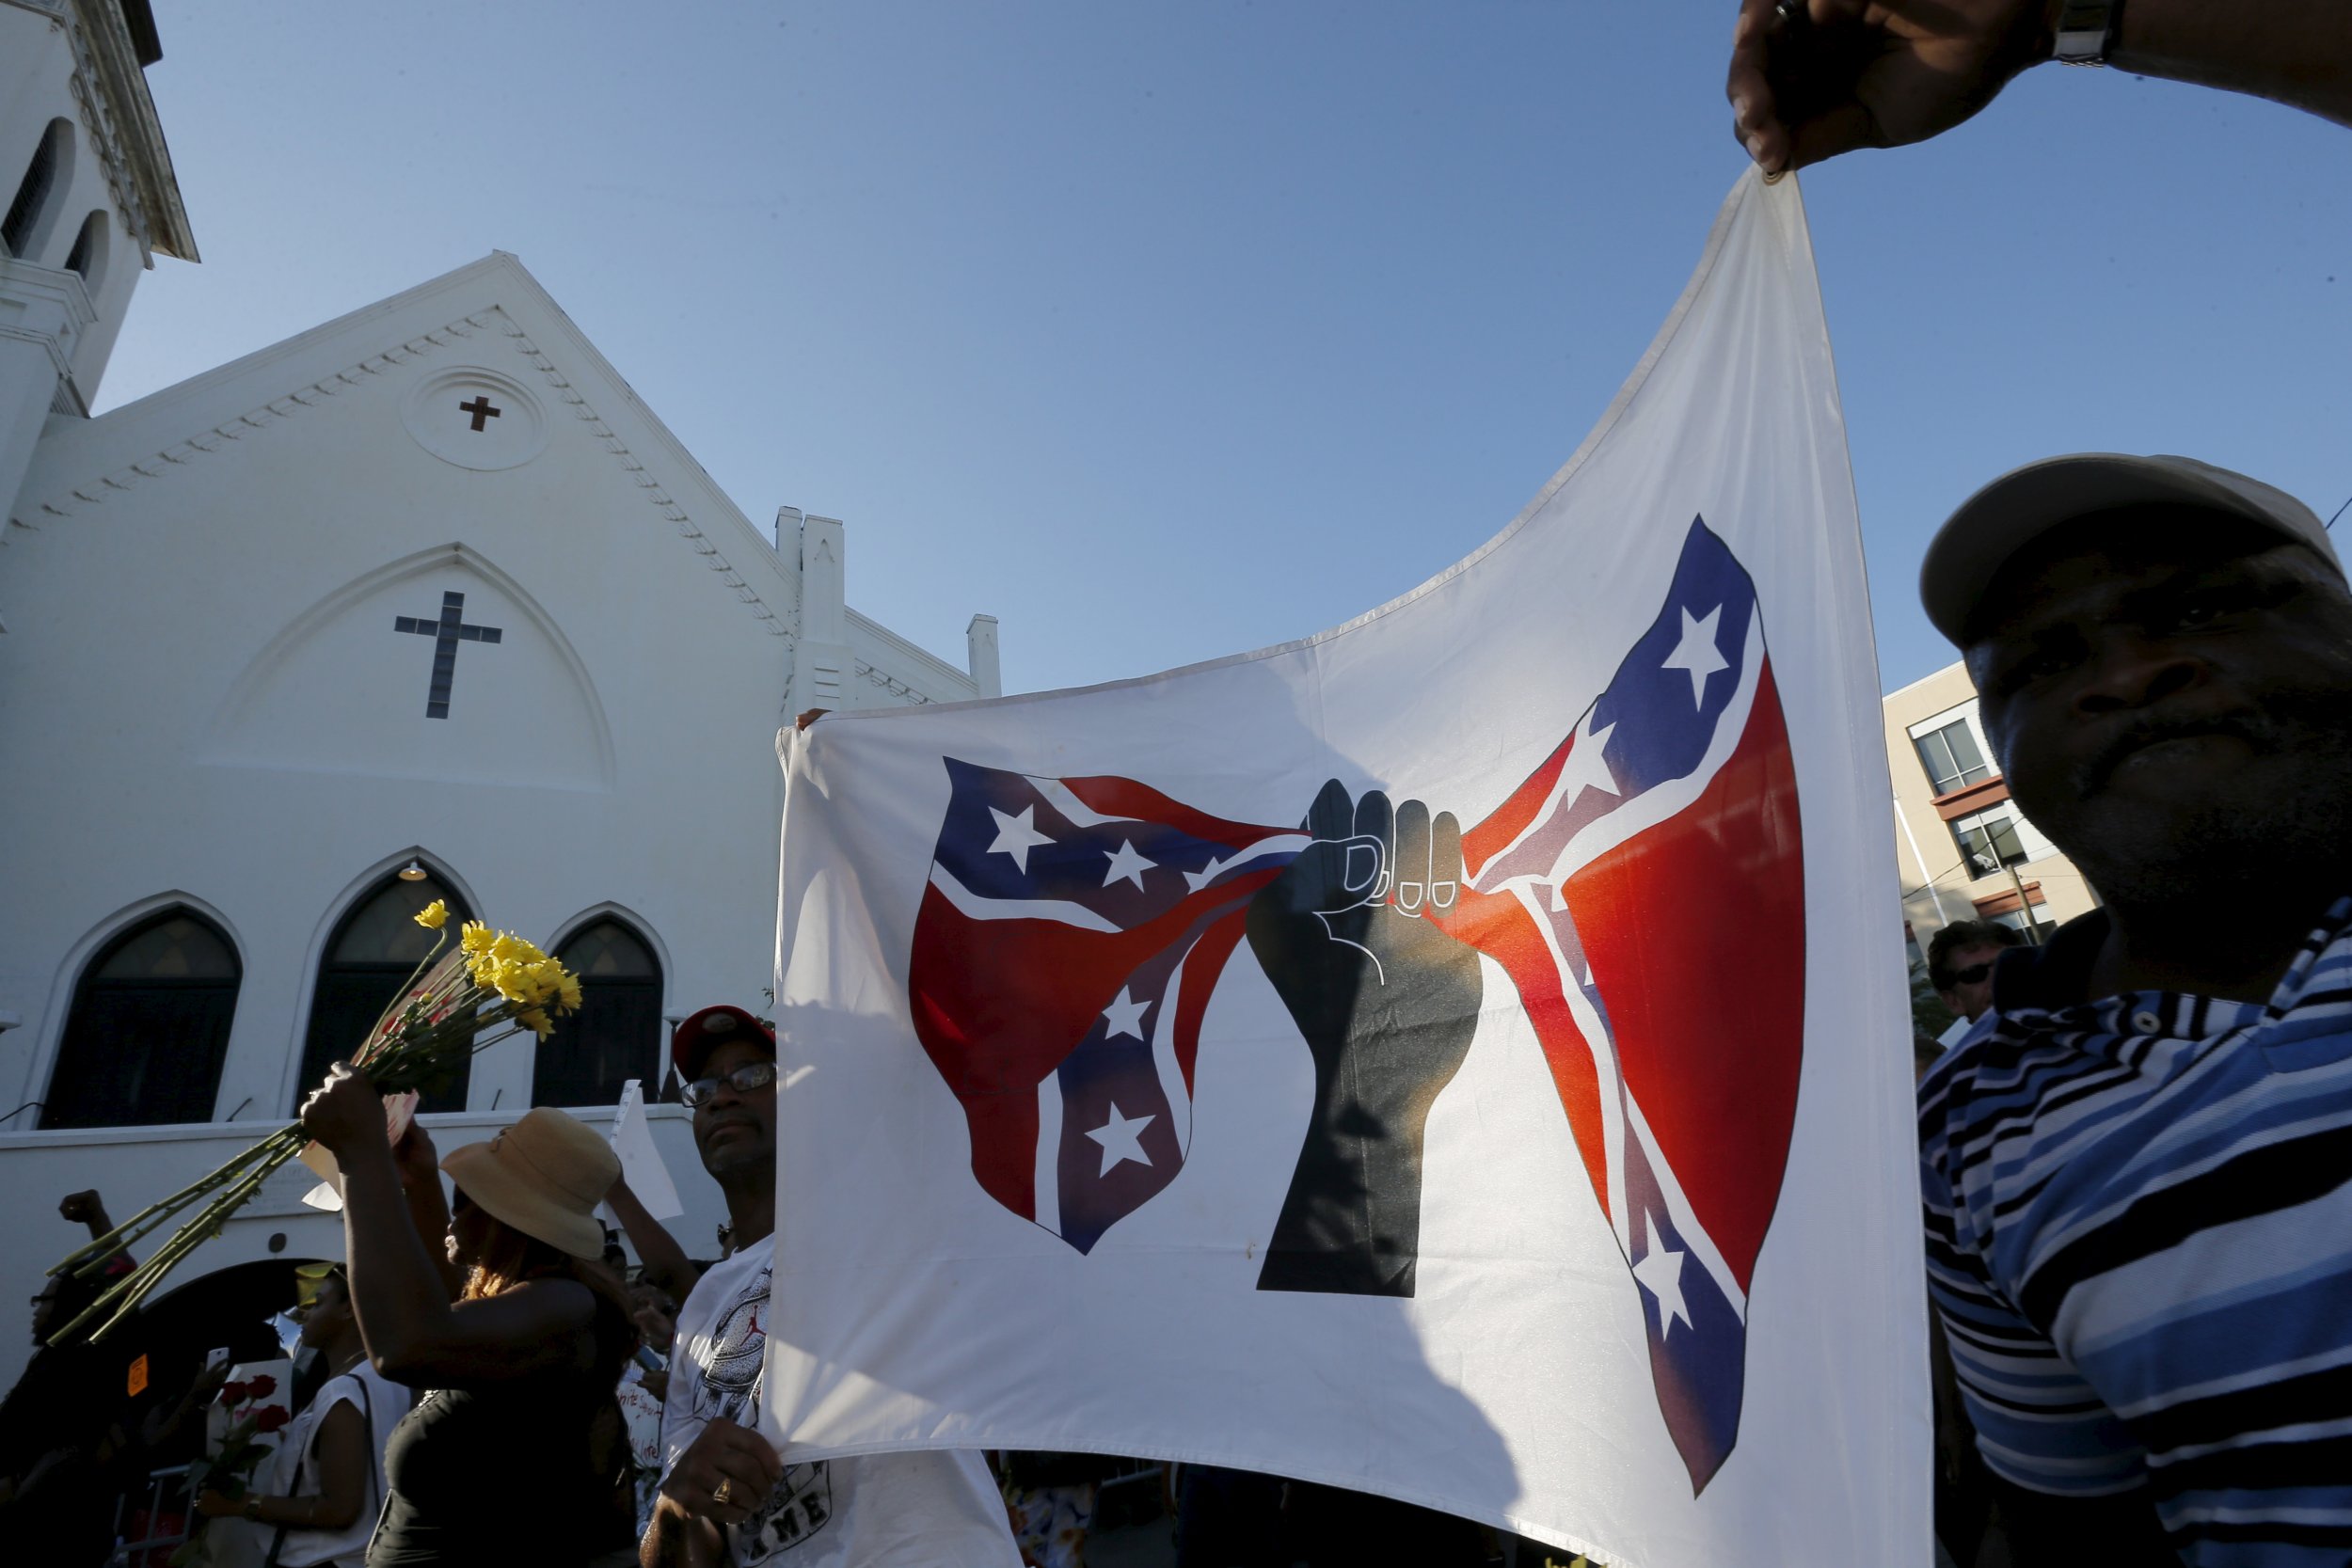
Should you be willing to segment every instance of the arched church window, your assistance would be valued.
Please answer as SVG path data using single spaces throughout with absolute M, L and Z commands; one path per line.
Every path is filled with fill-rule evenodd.
M 95 290 L 104 267 L 109 239 L 107 229 L 109 215 L 103 209 L 92 211 L 86 216 L 66 261 L 66 269 L 80 275 L 88 289 Z
M 336 927 L 323 955 L 313 993 L 295 1103 L 319 1085 L 330 1066 L 360 1044 L 374 1022 L 434 946 L 439 933 L 417 926 L 413 916 L 437 898 L 447 903 L 451 943 L 460 925 L 472 917 L 462 897 L 429 874 L 415 881 L 391 877 L 355 903 Z M 470 1062 L 460 1065 L 448 1083 L 427 1088 L 419 1109 L 437 1112 L 464 1109 Z
M 605 918 L 581 928 L 559 948 L 557 956 L 581 980 L 582 1005 L 574 1014 L 557 1020 L 554 1033 L 539 1045 L 534 1065 L 532 1097 L 533 1105 L 583 1106 L 616 1104 L 625 1083 L 631 1078 L 658 1082 L 662 1035 L 660 968 L 649 946 L 619 920 Z
M 72 129 L 66 119 L 51 119 L 18 185 L 4 219 L 0 219 L 0 244 L 10 257 L 25 259 L 53 193 L 59 188 L 70 150 Z
M 40 1124 L 46 1129 L 210 1121 L 212 1117 L 241 980 L 241 964 L 232 946 L 216 927 L 184 908 L 174 908 L 130 928 L 103 948 L 86 968 L 75 991 Z

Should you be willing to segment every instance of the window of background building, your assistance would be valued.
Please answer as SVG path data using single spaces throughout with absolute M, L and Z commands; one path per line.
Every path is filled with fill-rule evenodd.
M 2010 802 L 2003 802 L 1986 810 L 1955 818 L 1948 824 L 1972 879 L 1994 875 L 2003 868 L 2053 855 L 2054 848 Z
M 616 1104 L 626 1082 L 633 1077 L 658 1085 L 662 1044 L 661 973 L 650 947 L 618 920 L 606 918 L 587 926 L 564 943 L 556 956 L 581 980 L 582 1005 L 574 1014 L 556 1020 L 555 1032 L 540 1044 L 534 1061 L 532 1104 L 563 1107 Z
M 1995 770 L 1987 759 L 1969 721 L 1963 717 L 1912 735 L 1915 750 L 1937 795 L 1944 795 L 1992 777 Z
M 413 882 L 389 876 L 377 889 L 358 900 L 345 915 L 327 942 L 313 994 L 295 1104 L 321 1082 L 332 1062 L 349 1056 L 434 945 L 439 934 L 416 926 L 413 916 L 435 899 L 445 900 L 451 912 L 447 928 L 453 935 L 472 914 L 461 898 L 430 876 Z M 459 1066 L 450 1082 L 428 1090 L 421 1096 L 420 1110 L 435 1112 L 464 1109 L 470 1060 Z
M 184 908 L 175 908 L 127 929 L 92 958 L 76 989 L 40 1125 L 48 1129 L 209 1121 L 212 1117 L 241 980 L 241 965 L 232 946 L 216 927 Z
M 2030 903 L 2024 908 L 1980 917 L 2023 932 L 2035 942 L 2046 942 L 2057 927 L 2056 922 L 2047 905 L 2043 903 Z

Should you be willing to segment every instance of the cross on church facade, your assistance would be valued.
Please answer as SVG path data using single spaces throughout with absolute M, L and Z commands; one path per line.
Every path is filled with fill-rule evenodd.
M 444 719 L 448 717 L 457 645 L 463 640 L 495 644 L 502 641 L 502 628 L 467 624 L 462 621 L 464 594 L 445 591 L 438 619 L 396 616 L 395 632 L 435 637 L 436 648 L 426 710 L 427 718 Z
M 470 429 L 475 432 L 485 431 L 485 419 L 501 417 L 503 411 L 491 404 L 485 394 L 477 393 L 473 399 L 459 404 L 460 411 L 469 416 L 471 420 Z

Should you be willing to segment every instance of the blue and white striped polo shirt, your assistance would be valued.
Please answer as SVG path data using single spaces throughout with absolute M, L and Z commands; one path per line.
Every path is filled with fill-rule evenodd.
M 2311 1568 L 2352 1562 L 2352 898 L 2344 899 L 2307 940 L 2267 1006 L 2150 991 L 2074 1004 L 2107 930 L 2104 911 L 2069 924 L 2045 949 L 2011 954 L 1995 975 L 1995 1010 L 1936 1065 L 1918 1089 L 1930 1281 L 1985 1460 L 2002 1477 L 2042 1493 L 2106 1497 L 2146 1483 L 2175 1548 L 2199 1568 Z

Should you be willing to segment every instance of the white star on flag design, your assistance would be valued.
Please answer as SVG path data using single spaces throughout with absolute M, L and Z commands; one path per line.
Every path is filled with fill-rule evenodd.
M 1586 729 L 1577 736 L 1565 763 L 1558 799 L 1563 807 L 1573 808 L 1585 788 L 1597 789 L 1613 796 L 1621 793 L 1605 757 L 1606 748 L 1616 725 L 1613 722 L 1595 729 Z
M 1143 888 L 1143 871 L 1158 868 L 1155 863 L 1136 850 L 1131 841 L 1122 839 L 1117 851 L 1106 854 L 1109 863 L 1103 884 L 1105 888 L 1121 879 L 1129 880 L 1138 889 Z
M 1009 854 L 1023 874 L 1026 874 L 1026 857 L 1031 847 L 1055 843 L 1051 835 L 1037 831 L 1034 827 L 1035 806 L 1025 806 L 1017 816 L 991 807 L 990 813 L 1000 830 L 988 851 Z
M 1638 1282 L 1659 1303 L 1661 1338 L 1670 1332 L 1677 1321 L 1687 1326 L 1692 1325 L 1681 1286 L 1684 1253 L 1663 1245 L 1653 1216 L 1645 1209 L 1644 1220 L 1652 1245 L 1631 1271 Z
M 1129 988 L 1122 987 L 1118 996 L 1102 1015 L 1106 1021 L 1105 1039 L 1127 1036 L 1139 1039 L 1146 1038 L 1141 1026 L 1143 1016 L 1152 1004 L 1151 1000 L 1132 1001 Z
M 1687 610 L 1681 610 L 1681 635 L 1677 646 L 1662 662 L 1661 669 L 1685 671 L 1692 678 L 1694 705 L 1703 705 L 1707 678 L 1714 673 L 1731 668 L 1716 645 L 1717 626 L 1723 610 L 1720 604 L 1702 618 L 1694 618 Z
M 1125 1117 L 1113 1101 L 1109 1106 L 1109 1118 L 1104 1127 L 1087 1132 L 1085 1135 L 1097 1143 L 1103 1149 L 1102 1166 L 1097 1176 L 1106 1176 L 1120 1163 L 1130 1160 L 1150 1167 L 1152 1161 L 1140 1146 L 1140 1134 L 1156 1117 L 1152 1113 L 1135 1117 Z

